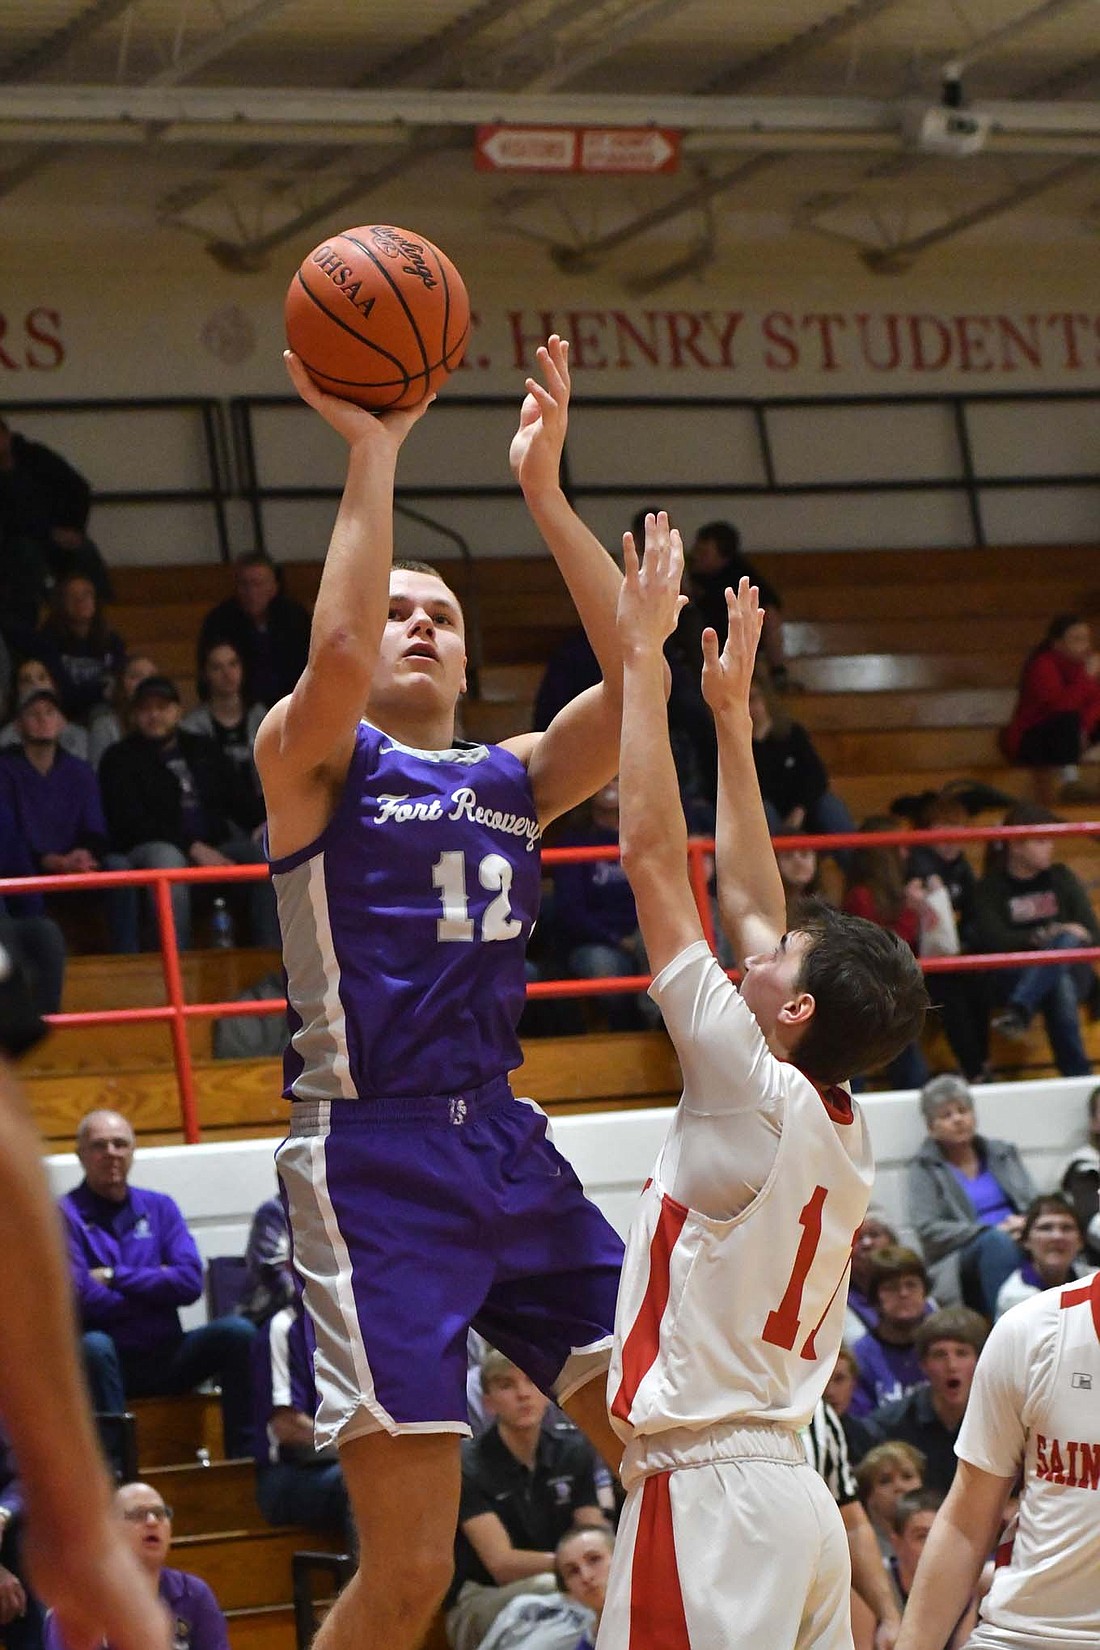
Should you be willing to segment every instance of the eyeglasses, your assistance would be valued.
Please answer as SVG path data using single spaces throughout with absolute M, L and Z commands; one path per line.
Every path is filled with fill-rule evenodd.
M 162 1505 L 125 1509 L 122 1515 L 126 1521 L 134 1523 L 145 1523 L 151 1518 L 158 1522 L 172 1520 L 173 1510 L 169 1505 Z

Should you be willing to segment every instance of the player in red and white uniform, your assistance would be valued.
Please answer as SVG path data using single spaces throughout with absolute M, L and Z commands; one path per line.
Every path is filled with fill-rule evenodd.
M 993 1583 L 981 1605 L 979 1624 L 967 1644 L 977 1650 L 1092 1650 L 1100 1643 L 1100 1273 L 1042 1293 L 1009 1310 L 995 1325 L 980 1356 L 956 1448 L 959 1463 L 953 1484 L 929 1535 L 908 1602 L 897 1650 L 929 1650 L 939 1646 L 998 1538 L 1005 1506 L 1022 1471 L 1023 1489 L 1015 1527 L 997 1549 Z
M 686 868 L 686 831 L 666 729 L 661 646 L 676 622 L 683 551 L 664 515 L 648 518 L 642 569 L 628 537 L 619 624 L 625 662 L 620 787 L 622 857 L 633 887 L 658 1001 L 680 1058 L 685 1092 L 631 1228 L 620 1288 L 609 1398 L 613 1424 L 626 1444 L 622 1475 L 627 1494 L 598 1644 L 610 1650 L 850 1650 L 849 1559 L 845 1530 L 832 1495 L 806 1459 L 799 1434 L 824 1391 L 841 1343 L 851 1246 L 868 1204 L 874 1166 L 866 1125 L 841 1082 L 850 1074 L 880 1062 L 918 1033 L 928 1001 L 914 956 L 887 931 L 825 907 L 785 933 L 785 900 L 755 776 L 747 698 L 763 615 L 747 579 L 729 596 L 730 634 L 720 655 L 714 631 L 706 632 L 703 692 L 715 716 L 719 751 L 717 850 L 719 898 L 724 926 L 745 969 L 740 992 L 731 984 L 705 941 Z

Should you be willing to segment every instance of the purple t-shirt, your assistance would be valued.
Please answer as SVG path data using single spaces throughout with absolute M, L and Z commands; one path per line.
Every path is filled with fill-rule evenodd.
M 170 1614 L 172 1626 L 172 1650 L 229 1650 L 226 1620 L 209 1586 L 196 1576 L 166 1567 L 159 1577 L 159 1595 Z M 69 1650 L 62 1636 L 55 1615 L 51 1612 L 46 1619 L 43 1643 L 45 1650 Z
M 914 1346 L 893 1345 L 883 1341 L 871 1332 L 856 1342 L 852 1350 L 860 1370 L 848 1413 L 857 1417 L 868 1415 L 882 1404 L 901 1398 L 925 1381 Z
M 343 793 L 330 823 L 312 845 L 272 863 L 287 976 L 291 1040 L 284 1058 L 285 1093 L 293 1099 L 322 1100 L 455 1096 L 516 1069 L 522 1057 L 515 1029 L 525 1000 L 524 950 L 538 912 L 540 891 L 539 826 L 526 766 L 500 747 L 461 743 L 444 751 L 416 751 L 361 721 Z
M 956 1165 L 951 1165 L 952 1172 L 973 1205 L 977 1218 L 982 1225 L 995 1226 L 1015 1212 L 1012 1204 L 1008 1201 L 1002 1188 L 990 1170 L 986 1168 L 975 1178 L 968 1177 Z

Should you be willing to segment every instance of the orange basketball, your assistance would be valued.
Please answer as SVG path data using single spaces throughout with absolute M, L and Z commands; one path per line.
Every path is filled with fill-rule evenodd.
M 333 234 L 304 259 L 289 286 L 284 307 L 288 344 L 323 390 L 374 411 L 410 407 L 440 385 L 461 361 L 469 335 L 469 299 L 461 276 L 447 257 L 425 237 L 390 225 L 367 225 Z

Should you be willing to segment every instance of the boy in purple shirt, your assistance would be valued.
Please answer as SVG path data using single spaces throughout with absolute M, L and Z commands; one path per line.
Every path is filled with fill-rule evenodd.
M 879 1316 L 874 1328 L 854 1343 L 853 1351 L 859 1371 L 849 1410 L 854 1417 L 865 1416 L 885 1403 L 901 1398 L 925 1380 L 914 1345 L 918 1328 L 932 1310 L 928 1300 L 928 1277 L 922 1260 L 912 1249 L 892 1245 L 873 1256 L 868 1295 Z
M 134 1482 L 122 1486 L 116 1493 L 116 1510 L 125 1524 L 126 1536 L 148 1581 L 169 1613 L 172 1632 L 172 1650 L 230 1650 L 226 1620 L 209 1585 L 197 1576 L 166 1566 L 172 1535 L 171 1512 L 155 1489 L 146 1483 Z M 43 1650 L 71 1650 L 51 1613 L 46 1620 Z

